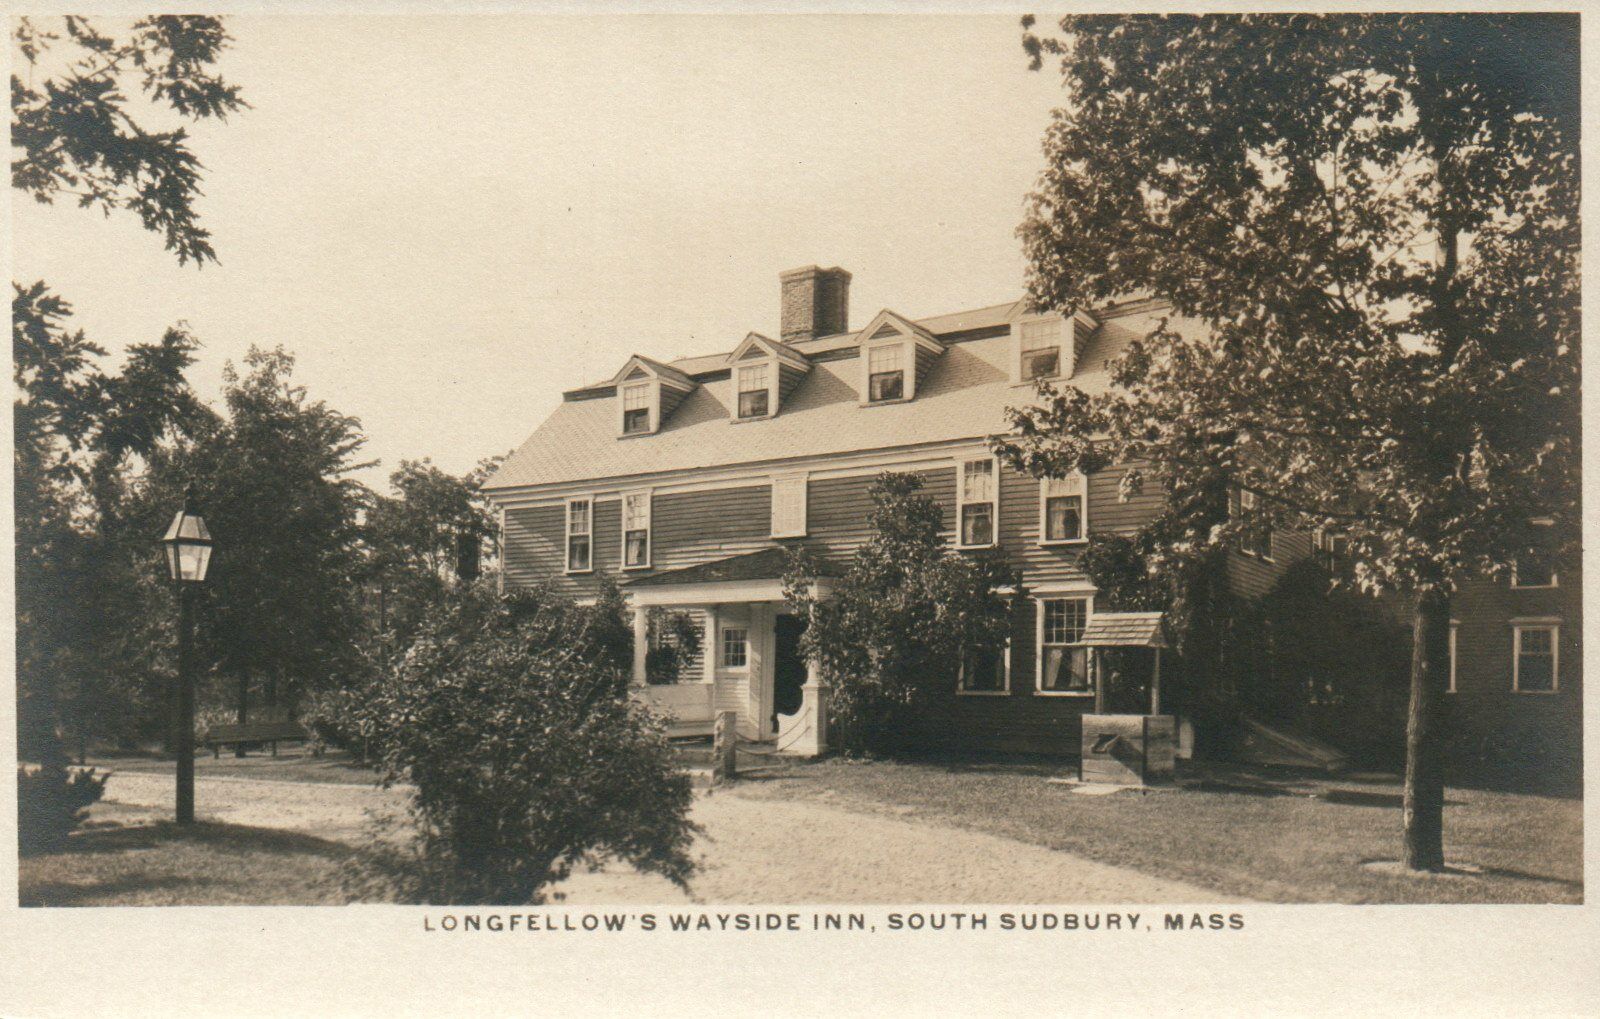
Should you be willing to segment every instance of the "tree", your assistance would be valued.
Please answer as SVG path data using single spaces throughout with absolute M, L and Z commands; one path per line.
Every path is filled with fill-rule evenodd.
M 210 414 L 197 402 L 183 377 L 197 344 L 183 328 L 170 329 L 157 344 L 132 344 L 121 372 L 107 375 L 97 363 L 105 351 L 69 327 L 71 305 L 40 283 L 13 289 L 14 451 L 19 717 L 23 753 L 48 756 L 62 722 L 70 717 L 82 748 L 87 729 L 119 717 L 126 704 L 119 682 L 129 648 L 149 649 L 146 643 L 125 644 L 126 633 L 109 624 L 123 617 L 130 605 L 128 578 L 125 574 L 124 468 L 150 455 L 168 432 L 196 427 Z M 136 537 L 148 547 L 148 533 Z
M 1504 574 L 1518 554 L 1549 537 L 1564 551 L 1576 548 L 1579 516 L 1579 367 L 1576 17 L 1568 15 L 1246 15 L 1147 17 L 1073 16 L 1061 21 L 1062 36 L 1023 36 L 1035 64 L 1057 57 L 1069 97 L 1046 131 L 1047 162 L 1022 227 L 1033 303 L 1067 312 L 1140 291 L 1170 301 L 1175 316 L 1116 360 L 1113 391 L 1092 398 L 1066 385 L 1012 415 L 1016 433 L 998 444 L 1007 460 L 1042 475 L 1114 461 L 1143 465 L 1127 474 L 1130 489 L 1152 475 L 1181 498 L 1220 478 L 1257 495 L 1259 520 L 1241 514 L 1199 538 L 1226 545 L 1255 525 L 1336 528 L 1346 535 L 1360 586 L 1403 592 L 1415 602 L 1405 793 L 1405 862 L 1411 868 L 1442 868 L 1443 771 L 1438 715 L 1448 668 L 1449 596 L 1464 577 Z
M 694 867 L 688 853 L 696 829 L 687 816 L 693 797 L 689 777 L 677 767 L 661 721 L 629 697 L 625 660 L 631 658 L 631 639 L 614 588 L 590 607 L 579 606 L 543 588 L 519 589 L 500 597 L 484 582 L 432 607 L 407 652 L 368 694 L 364 708 L 387 782 L 406 780 L 417 786 L 411 811 L 416 837 L 402 851 L 381 846 L 363 858 L 364 867 L 404 902 L 518 904 L 542 901 L 542 889 L 565 878 L 575 866 L 614 856 L 684 887 Z
M 365 575 L 376 596 L 375 632 L 391 635 L 402 646 L 429 606 L 438 601 L 451 584 L 473 579 L 460 577 L 463 542 L 474 552 L 496 536 L 496 519 L 478 489 L 498 459 L 486 460 L 462 478 L 449 475 L 428 461 L 403 461 L 390 478 L 393 496 L 374 496 L 366 510 L 362 530 L 366 554 Z
M 1015 585 L 1015 574 L 998 554 L 957 552 L 943 538 L 943 512 L 937 503 L 921 492 L 922 480 L 914 474 L 884 472 L 871 487 L 870 537 L 852 558 L 826 599 L 815 595 L 816 564 L 798 554 L 785 577 L 786 595 L 810 621 L 801 639 L 801 654 L 819 661 L 832 686 L 831 709 L 841 746 L 859 752 L 892 753 L 906 749 L 917 714 L 934 696 L 954 690 L 963 659 L 1003 647 L 1009 631 L 1008 607 L 998 588 Z
M 224 371 L 226 415 L 196 437 L 157 449 L 138 496 L 144 529 L 157 528 L 192 483 L 217 546 L 207 585 L 204 660 L 237 683 L 239 721 L 248 717 L 250 684 L 262 684 L 268 706 L 294 702 L 301 691 L 330 683 L 361 668 L 355 653 L 361 626 L 356 584 L 362 567 L 359 521 L 370 492 L 350 474 L 369 465 L 356 458 L 365 441 L 359 421 L 311 398 L 292 378 L 294 359 L 287 351 L 250 349 L 242 373 L 230 363 Z
M 51 31 L 32 18 L 18 18 L 13 33 L 14 49 L 27 67 L 27 82 L 12 74 L 12 146 L 21 152 L 12 160 L 13 187 L 48 205 L 61 196 L 75 197 L 80 207 L 100 209 L 106 215 L 117 209 L 135 212 L 146 229 L 161 233 L 181 263 L 216 261 L 209 231 L 200 225 L 194 203 L 200 192 L 202 167 L 183 129 L 155 130 L 138 121 L 130 95 L 136 86 L 152 106 L 159 104 L 189 120 L 226 117 L 246 106 L 238 89 L 210 70 L 230 41 L 221 18 L 209 16 L 160 16 L 137 19 L 126 34 L 109 34 L 82 16 L 65 16 L 60 31 Z M 54 63 L 54 73 L 35 79 Z

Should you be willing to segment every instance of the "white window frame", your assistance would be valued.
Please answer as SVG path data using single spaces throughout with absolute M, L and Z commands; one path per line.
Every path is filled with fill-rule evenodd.
M 1551 695 L 1560 691 L 1560 653 L 1559 646 L 1561 622 L 1555 618 L 1512 619 L 1513 641 L 1513 692 L 1528 695 Z M 1546 690 L 1523 690 L 1520 684 L 1520 674 L 1522 635 L 1525 630 L 1542 630 L 1550 632 L 1551 655 L 1551 687 Z
M 993 548 L 999 545 L 1000 531 L 1000 506 L 1001 466 L 997 457 L 980 455 L 956 459 L 957 474 L 956 483 L 956 525 L 955 542 L 958 549 L 972 549 Z M 965 481 L 968 464 L 986 461 L 991 464 L 993 486 L 991 504 L 991 539 L 988 543 L 969 544 L 964 541 L 964 511 L 968 503 L 965 497 Z M 981 504 L 980 500 L 973 504 Z
M 1012 347 L 1013 383 L 1020 385 L 1032 385 L 1039 379 L 1058 379 L 1066 377 L 1069 355 L 1068 345 L 1073 341 L 1069 320 L 1053 314 L 1025 316 L 1012 324 Z M 1053 374 L 1029 378 L 1025 370 L 1024 361 L 1023 333 L 1027 327 L 1048 322 L 1057 323 L 1057 370 Z
M 1067 478 L 1040 478 L 1039 483 L 1039 499 L 1038 544 L 1045 546 L 1067 546 L 1085 544 L 1088 540 L 1089 521 L 1088 504 L 1088 478 L 1083 472 L 1076 472 Z M 1048 534 L 1048 499 L 1067 497 L 1075 494 L 1080 497 L 1080 537 L 1068 539 L 1049 539 Z M 1077 491 L 1051 492 L 1052 485 L 1070 483 L 1076 486 Z
M 770 537 L 775 538 L 805 537 L 808 532 L 808 500 L 809 474 L 805 472 L 773 475 L 770 484 L 771 495 L 770 524 Z M 798 521 L 798 528 L 780 528 L 780 506 L 783 500 L 783 492 L 787 489 L 791 496 L 797 495 L 798 506 L 795 515 Z
M 1033 692 L 1034 696 L 1092 698 L 1100 679 L 1092 672 L 1092 649 L 1085 649 L 1091 660 L 1085 665 L 1090 671 L 1089 689 L 1080 691 L 1066 690 L 1048 690 L 1043 687 L 1043 677 L 1045 602 L 1059 600 L 1081 600 L 1085 602 L 1085 628 L 1092 622 L 1094 611 L 1094 593 L 1076 590 L 1040 592 L 1034 596 L 1035 608 L 1035 683 Z M 1051 645 L 1052 646 L 1074 647 L 1079 645 Z
M 719 627 L 719 638 L 716 650 L 718 668 L 726 671 L 739 672 L 748 672 L 750 667 L 750 626 L 743 624 L 736 625 L 723 625 Z M 742 635 L 743 656 L 744 660 L 742 664 L 733 665 L 728 663 L 728 635 L 734 631 Z
M 770 359 L 745 361 L 735 364 L 733 371 L 733 420 L 738 421 L 764 420 L 775 415 L 778 409 L 778 385 L 779 368 L 776 360 Z M 740 398 L 744 391 L 742 379 L 744 372 L 758 369 L 765 370 L 766 376 L 767 409 L 765 413 L 747 416 L 741 414 Z
M 1001 650 L 1002 687 L 997 690 L 965 689 L 967 656 L 964 648 L 959 663 L 956 690 L 957 696 L 982 697 L 998 697 L 1009 696 L 1011 692 L 1012 654 L 1012 639 L 1009 633 Z M 1007 611 L 1009 616 L 1009 604 Z
M 619 435 L 625 438 L 653 434 L 656 430 L 659 420 L 660 397 L 659 384 L 656 380 L 644 379 L 620 383 L 617 392 L 619 415 L 618 421 Z M 626 420 L 628 411 L 627 402 L 629 391 L 643 389 L 645 394 L 646 428 L 641 431 L 627 431 Z
M 1525 590 L 1551 589 L 1560 587 L 1559 572 L 1556 567 L 1555 557 L 1551 556 L 1550 582 L 1546 584 L 1523 584 L 1519 582 L 1518 571 L 1519 557 L 1513 557 L 1510 586 L 1514 589 Z M 1553 521 L 1548 518 L 1540 518 L 1529 521 L 1535 527 L 1553 527 Z
M 902 335 L 875 342 L 869 341 L 861 347 L 862 379 L 861 403 L 866 406 L 887 406 L 910 401 L 915 398 L 916 378 L 916 344 L 911 338 Z M 877 400 L 871 399 L 871 355 L 873 351 L 898 347 L 901 355 L 902 394 L 896 398 Z
M 577 495 L 566 498 L 563 503 L 563 555 L 564 573 L 570 575 L 579 575 L 594 573 L 596 548 L 595 531 L 595 497 L 591 495 Z M 572 526 L 572 507 L 579 502 L 587 505 L 587 532 L 584 536 L 588 538 L 588 566 L 584 568 L 572 568 L 572 539 L 575 535 Z
M 1239 550 L 1240 554 L 1269 563 L 1274 562 L 1273 549 L 1274 528 L 1269 525 L 1266 529 L 1265 551 L 1244 548 L 1242 540 Z M 1239 518 L 1241 522 L 1248 522 L 1248 512 L 1258 507 L 1259 496 L 1252 490 L 1241 487 L 1238 490 L 1238 500 Z
M 1457 680 L 1458 672 L 1458 633 L 1460 626 L 1460 620 L 1451 619 L 1449 627 L 1449 672 L 1447 693 L 1454 694 L 1458 692 Z
M 651 568 L 653 560 L 653 489 L 632 490 L 621 493 L 620 518 L 621 541 L 620 564 L 623 570 L 641 570 Z M 645 557 L 642 563 L 628 564 L 628 537 L 629 533 L 628 508 L 628 499 L 643 496 L 644 507 Z

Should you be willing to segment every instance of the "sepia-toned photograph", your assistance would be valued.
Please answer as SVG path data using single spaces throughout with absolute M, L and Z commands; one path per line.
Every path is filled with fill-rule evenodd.
M 61 916 L 65 907 L 426 905 L 418 929 L 450 931 L 499 907 L 577 908 L 651 929 L 706 907 L 806 906 L 805 926 L 940 930 L 1238 930 L 1250 904 L 1583 904 L 1584 882 L 1579 14 L 1533 13 L 751 15 L 372 14 L 13 16 L 11 20 L 16 891 L 23 914 Z

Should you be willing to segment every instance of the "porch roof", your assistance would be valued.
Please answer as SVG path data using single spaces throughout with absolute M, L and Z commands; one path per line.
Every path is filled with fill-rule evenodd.
M 787 571 L 788 552 L 786 548 L 774 546 L 754 552 L 656 573 L 633 580 L 624 585 L 628 589 L 678 585 L 707 584 L 781 580 Z M 836 576 L 836 571 L 824 562 L 817 562 L 817 576 Z
M 1079 642 L 1083 645 L 1101 647 L 1144 647 L 1161 648 L 1167 646 L 1162 631 L 1163 612 L 1124 612 L 1120 613 L 1096 613 L 1091 616 Z

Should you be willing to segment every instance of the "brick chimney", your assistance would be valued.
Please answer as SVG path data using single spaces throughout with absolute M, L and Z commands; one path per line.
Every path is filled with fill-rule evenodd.
M 827 268 L 810 265 L 784 272 L 780 275 L 781 287 L 781 341 L 787 343 L 846 332 L 849 327 L 848 302 L 851 273 L 837 267 Z

